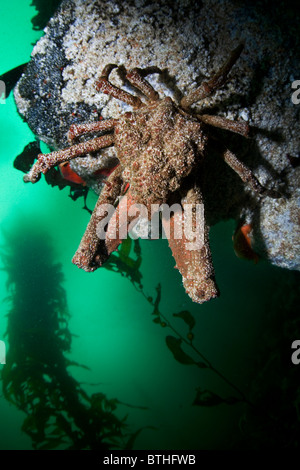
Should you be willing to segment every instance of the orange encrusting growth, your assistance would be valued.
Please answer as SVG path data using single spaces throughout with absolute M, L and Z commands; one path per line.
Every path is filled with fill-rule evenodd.
M 71 169 L 70 164 L 69 162 L 64 162 L 59 165 L 60 172 L 64 179 L 73 183 L 80 184 L 78 185 L 86 186 L 86 182 L 73 170 Z
M 79 184 L 83 186 L 86 186 L 86 182 L 73 170 L 71 169 L 70 164 L 69 162 L 64 162 L 59 165 L 60 171 L 64 179 L 73 183 Z M 103 178 L 107 178 L 115 169 L 118 165 L 115 166 L 111 168 L 103 168 L 98 170 L 93 173 L 93 176 L 96 177 L 102 176 Z
M 251 240 L 249 235 L 252 229 L 252 224 L 246 224 L 242 226 L 238 226 L 232 238 L 234 247 L 235 254 L 240 258 L 248 260 L 253 260 L 256 265 L 258 263 L 259 257 L 252 248 L 251 244 Z

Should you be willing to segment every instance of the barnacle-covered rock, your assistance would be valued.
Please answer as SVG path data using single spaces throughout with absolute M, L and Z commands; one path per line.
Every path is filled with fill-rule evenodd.
M 225 131 L 218 132 L 219 138 L 249 166 L 263 185 L 280 190 L 283 196 L 279 199 L 259 198 L 244 186 L 235 173 L 213 152 L 208 156 L 201 182 L 205 200 L 205 212 L 209 225 L 230 217 L 253 226 L 251 235 L 253 246 L 259 255 L 270 260 L 274 264 L 291 269 L 299 269 L 298 225 L 299 221 L 299 167 L 296 160 L 299 155 L 299 106 L 291 102 L 292 82 L 297 79 L 297 52 L 299 45 L 297 18 L 278 5 L 270 10 L 266 1 L 253 6 L 230 1 L 204 0 L 198 3 L 191 0 L 163 1 L 150 3 L 145 0 L 64 0 L 45 30 L 45 35 L 34 47 L 31 61 L 15 89 L 15 97 L 18 109 L 36 135 L 55 150 L 67 146 L 67 132 L 71 124 L 111 117 L 116 118 L 127 109 L 127 105 L 96 91 L 95 83 L 100 72 L 107 63 L 124 64 L 127 69 L 152 65 L 160 68 L 162 72 L 147 77 L 157 91 L 168 95 L 177 100 L 218 69 L 227 55 L 241 40 L 245 42 L 245 50 L 230 75 L 228 83 L 201 104 L 207 114 L 213 112 L 231 119 L 247 120 L 254 130 L 251 139 L 231 135 Z M 73 160 L 72 167 L 97 193 L 101 191 L 101 179 L 93 177 L 102 169 L 115 164 L 114 148 Z M 113 83 L 124 88 L 124 78 L 113 71 Z M 201 113 L 200 103 L 193 108 Z M 125 81 L 125 89 L 133 91 Z

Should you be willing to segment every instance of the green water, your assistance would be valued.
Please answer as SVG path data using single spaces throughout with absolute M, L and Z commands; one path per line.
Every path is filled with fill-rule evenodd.
M 0 106 L 1 226 L 4 231 L 17 230 L 22 234 L 22 225 L 31 227 L 33 232 L 42 227 L 49 235 L 53 243 L 55 262 L 61 262 L 70 316 L 69 329 L 74 335 L 70 358 L 88 366 L 90 370 L 74 368 L 69 370 L 77 380 L 88 383 L 102 383 L 96 386 L 84 385 L 88 393 L 102 392 L 125 403 L 148 407 L 147 411 L 121 406 L 117 412 L 120 417 L 128 413 L 128 423 L 133 431 L 143 426 L 151 426 L 156 429 L 144 429 L 136 440 L 135 447 L 143 449 L 215 449 L 230 448 L 242 439 L 240 422 L 245 410 L 244 404 L 197 407 L 192 405 L 197 387 L 211 390 L 223 396 L 236 394 L 215 372 L 177 363 L 166 346 L 165 337 L 172 331 L 153 323 L 151 306 L 126 278 L 104 269 L 87 274 L 70 263 L 89 219 L 89 214 L 82 210 L 82 201 L 73 202 L 68 196 L 68 189 L 60 191 L 47 185 L 44 180 L 35 185 L 24 185 L 21 172 L 13 168 L 13 160 L 34 137 L 18 114 L 11 94 L 6 103 Z M 261 352 L 270 345 L 264 343 L 266 337 L 276 345 L 280 335 L 280 327 L 273 329 L 281 317 L 282 305 L 288 304 L 293 295 L 290 287 L 288 274 L 263 262 L 254 265 L 236 258 L 232 246 L 233 220 L 219 224 L 211 229 L 211 244 L 217 280 L 221 293 L 221 298 L 200 306 L 192 303 L 183 290 L 179 273 L 173 269 L 174 262 L 165 240 L 141 242 L 143 285 L 147 295 L 155 296 L 155 288 L 159 282 L 162 286 L 161 310 L 184 337 L 187 330 L 181 321 L 172 317 L 175 312 L 188 310 L 196 317 L 195 345 L 227 379 L 246 394 L 251 392 L 251 386 L 258 370 L 258 362 Z M 1 47 L 0 74 L 29 60 L 33 44 L 42 33 L 32 30 L 31 19 L 36 11 L 25 1 L 12 0 L 0 6 L 0 27 Z M 0 449 L 31 449 L 31 440 L 21 429 L 25 415 L 0 395 Z M 0 339 L 4 339 L 9 305 L 4 300 L 1 304 Z M 1 270 L 0 297 L 5 300 L 7 273 Z M 280 302 L 273 302 L 274 290 L 282 293 Z M 258 383 L 263 392 L 273 378 Z M 89 193 L 89 207 L 95 203 L 96 197 Z M 5 252 L 5 239 L 1 230 L 1 248 Z M 275 368 L 277 386 L 283 379 Z M 285 354 L 289 358 L 291 348 L 287 342 Z M 286 369 L 292 365 L 287 361 Z

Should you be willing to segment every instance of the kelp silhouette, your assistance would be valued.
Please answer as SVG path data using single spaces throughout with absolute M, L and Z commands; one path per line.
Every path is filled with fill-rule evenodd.
M 32 438 L 33 447 L 37 449 L 93 449 L 102 450 L 127 447 L 126 442 L 132 442 L 132 435 L 126 434 L 126 426 L 124 421 L 113 414 L 119 402 L 116 398 L 109 401 L 103 393 L 96 393 L 89 396 L 67 370 L 69 365 L 77 365 L 65 357 L 65 352 L 70 351 L 71 343 L 71 334 L 68 328 L 69 315 L 65 291 L 62 286 L 63 276 L 60 264 L 55 263 L 50 239 L 47 234 L 36 231 L 33 223 L 27 227 L 22 226 L 5 235 L 6 240 L 5 251 L 2 255 L 4 270 L 8 273 L 7 287 L 9 291 L 9 309 L 6 337 L 8 348 L 6 364 L 2 371 L 2 385 L 4 397 L 27 415 L 21 428 Z
M 3 396 L 26 414 L 22 429 L 31 437 L 34 449 L 90 449 L 105 450 L 117 448 L 131 448 L 140 430 L 130 434 L 124 419 L 117 418 L 115 411 L 120 402 L 116 399 L 108 399 L 101 391 L 89 396 L 68 371 L 68 365 L 77 365 L 64 355 L 70 350 L 72 336 L 68 327 L 69 315 L 65 291 L 62 285 L 63 277 L 61 266 L 55 263 L 51 242 L 47 234 L 36 231 L 32 222 L 6 234 L 5 252 L 2 251 L 3 264 L 8 276 L 7 285 L 10 305 L 5 342 L 8 346 L 6 365 L 2 367 Z M 281 320 L 277 316 L 277 323 L 272 325 L 276 331 L 270 331 L 272 339 L 264 342 L 274 346 L 274 338 L 279 338 L 280 348 L 276 343 L 269 358 L 266 352 L 256 378 L 249 390 L 251 401 L 232 383 L 213 367 L 211 363 L 200 351 L 196 345 L 194 335 L 195 318 L 188 310 L 166 315 L 160 309 L 161 285 L 157 285 L 155 297 L 147 296 L 142 285 L 141 264 L 141 253 L 139 243 L 129 238 L 123 242 L 118 253 L 112 255 L 106 268 L 127 277 L 152 308 L 152 320 L 168 332 L 165 338 L 166 345 L 176 361 L 185 366 L 194 366 L 196 374 L 204 370 L 215 374 L 231 387 L 235 394 L 223 397 L 213 391 L 201 388 L 196 389 L 195 397 L 191 405 L 208 407 L 221 405 L 245 404 L 246 408 L 240 422 L 242 434 L 235 444 L 238 448 L 255 448 L 272 447 L 291 448 L 299 446 L 299 399 L 298 370 L 285 355 L 290 349 L 292 339 L 299 336 L 299 317 L 296 313 L 299 296 L 299 276 L 285 272 L 286 285 L 278 286 L 279 299 L 275 296 L 270 309 L 273 317 L 281 311 Z M 275 358 L 278 364 L 275 380 L 266 381 L 266 375 L 274 375 L 273 366 Z M 292 289 L 295 294 L 288 299 L 281 294 Z M 252 389 L 259 393 L 258 398 Z

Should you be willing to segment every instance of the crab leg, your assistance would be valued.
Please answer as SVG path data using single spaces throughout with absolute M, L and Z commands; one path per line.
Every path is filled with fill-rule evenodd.
M 114 143 L 114 139 L 113 135 L 104 135 L 91 140 L 74 145 L 68 148 L 63 150 L 57 151 L 47 154 L 39 154 L 36 163 L 32 167 L 30 171 L 23 177 L 24 182 L 29 182 L 36 183 L 40 178 L 41 173 L 45 174 L 48 170 L 57 165 L 64 162 L 69 161 L 79 156 L 85 155 L 90 152 L 94 152 L 102 148 L 110 146 Z
M 197 186 L 187 191 L 185 197 L 180 201 L 184 212 L 189 210 L 193 214 L 191 222 L 187 228 L 186 219 L 180 218 L 176 220 L 176 215 L 173 213 L 170 218 L 166 219 L 163 213 L 162 222 L 166 234 L 168 230 L 167 224 L 170 224 L 170 234 L 168 237 L 169 245 L 176 262 L 176 268 L 181 272 L 184 287 L 187 293 L 193 301 L 201 304 L 219 295 L 218 289 L 215 282 L 214 271 L 209 243 L 209 229 L 206 224 L 203 216 L 200 227 L 195 215 L 198 206 L 203 205 L 203 201 L 201 191 Z M 201 242 L 191 245 L 191 234 L 194 233 L 196 237 L 202 233 Z M 177 239 L 175 235 L 175 230 L 179 228 L 177 224 L 181 224 L 181 229 L 182 236 Z
M 122 243 L 122 241 L 138 220 L 137 214 L 130 214 L 130 210 L 134 205 L 134 201 L 132 196 L 130 190 L 128 190 L 125 195 L 120 201 L 116 210 L 109 222 L 107 230 L 105 242 L 108 256 L 113 252 L 117 250 L 118 246 Z
M 230 151 L 227 149 L 222 155 L 225 162 L 238 174 L 242 181 L 248 185 L 252 190 L 262 195 L 266 195 L 273 198 L 277 198 L 280 196 L 276 191 L 267 189 L 268 188 L 263 187 L 254 175 L 252 171 L 243 163 Z
M 118 68 L 118 65 L 113 64 L 106 65 L 101 74 L 101 75 L 96 83 L 97 90 L 101 91 L 106 94 L 108 94 L 130 105 L 135 108 L 141 107 L 144 103 L 136 96 L 134 96 L 119 88 L 113 85 L 109 82 L 108 78 L 111 72 L 114 68 Z
M 228 60 L 209 81 L 205 82 L 205 81 L 195 90 L 191 92 L 186 96 L 181 99 L 180 105 L 185 109 L 189 108 L 193 104 L 207 97 L 212 94 L 215 90 L 219 88 L 226 82 L 227 76 L 233 66 L 238 59 L 243 49 L 243 44 L 241 44 L 234 50 L 233 50 Z
M 85 234 L 75 255 L 72 262 L 81 268 L 87 271 L 93 271 L 102 265 L 108 259 L 112 252 L 117 251 L 118 247 L 138 220 L 137 211 L 130 211 L 134 205 L 134 201 L 129 189 L 126 193 L 125 196 L 121 198 L 117 207 L 110 219 L 107 226 L 105 240 L 99 238 L 97 231 L 99 224 L 105 215 L 99 215 L 99 209 L 102 204 L 114 204 L 121 191 L 122 183 L 120 179 L 120 174 L 119 169 L 110 175 L 114 178 L 109 177 L 103 190 L 100 196 L 87 228 Z
M 132 84 L 138 89 L 147 97 L 151 100 L 156 102 L 159 98 L 158 94 L 153 88 L 148 81 L 144 79 L 143 74 L 143 73 L 147 74 L 148 73 L 153 73 L 152 71 L 148 71 L 148 69 L 143 70 L 138 68 L 135 68 L 131 70 L 126 74 L 126 77 L 131 84 Z M 158 69 L 154 68 L 153 71 L 158 72 Z
M 71 142 L 77 137 L 81 135 L 93 132 L 111 130 L 113 129 L 118 121 L 115 119 L 107 119 L 109 120 L 91 122 L 91 123 L 76 124 L 72 124 L 70 127 L 68 134 L 68 138 L 69 142 Z
M 83 237 L 77 250 L 72 260 L 72 262 L 82 269 L 89 272 L 95 270 L 107 260 L 109 256 L 105 240 L 99 238 L 97 231 L 98 226 L 101 222 L 107 216 L 106 212 L 101 210 L 101 206 L 105 204 L 114 205 L 121 191 L 123 183 L 121 176 L 122 172 L 122 168 L 119 164 L 116 169 L 108 177 L 97 202 Z
M 219 116 L 215 116 L 204 114 L 202 115 L 197 115 L 197 116 L 200 120 L 206 124 L 212 125 L 212 126 L 231 131 L 232 132 L 240 134 L 245 137 L 248 137 L 249 133 L 249 125 L 245 122 L 239 122 L 221 117 Z

